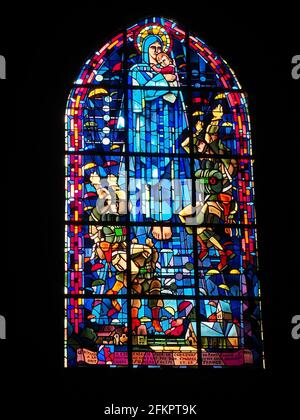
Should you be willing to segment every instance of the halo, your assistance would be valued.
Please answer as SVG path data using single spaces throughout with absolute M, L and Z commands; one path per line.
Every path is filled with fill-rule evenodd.
M 163 52 L 167 52 L 166 53 L 170 50 L 171 46 L 171 40 L 169 35 L 165 28 L 163 26 L 156 24 L 151 24 L 143 27 L 138 34 L 135 39 L 135 46 L 138 50 L 140 53 L 142 50 L 142 44 L 145 38 L 149 35 L 156 35 L 161 39 L 163 46 Z

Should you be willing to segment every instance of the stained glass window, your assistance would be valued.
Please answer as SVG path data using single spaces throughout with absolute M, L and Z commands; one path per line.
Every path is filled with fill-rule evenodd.
M 252 151 L 247 98 L 231 68 L 199 38 L 167 18 L 149 18 L 128 28 L 103 45 L 84 65 L 69 95 L 65 117 L 66 146 L 65 259 L 65 365 L 69 367 L 82 366 L 173 367 L 260 367 L 264 366 L 258 270 Z

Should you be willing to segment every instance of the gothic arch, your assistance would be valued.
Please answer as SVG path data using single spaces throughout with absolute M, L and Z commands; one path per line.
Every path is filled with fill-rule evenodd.
M 66 366 L 90 365 L 137 366 L 263 366 L 260 309 L 260 292 L 257 271 L 256 232 L 251 134 L 246 95 L 229 65 L 196 36 L 168 18 L 148 18 L 120 32 L 102 47 L 84 64 L 68 98 L 65 117 L 66 149 Z

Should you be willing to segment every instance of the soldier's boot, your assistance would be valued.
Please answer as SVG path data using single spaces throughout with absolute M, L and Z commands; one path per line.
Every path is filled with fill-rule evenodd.
M 218 265 L 218 269 L 220 272 L 224 270 L 228 265 L 228 258 L 226 252 L 223 250 L 219 250 L 220 260 L 219 264 Z
M 233 259 L 236 255 L 232 249 L 229 249 L 226 247 L 231 246 L 232 246 L 232 242 L 227 242 L 223 244 L 224 248 L 225 248 L 225 252 L 227 257 L 227 261 L 229 262 L 229 260 Z
M 163 330 L 160 324 L 159 319 L 159 313 L 160 309 L 159 307 L 156 307 L 152 308 L 152 325 L 154 328 L 156 332 L 162 332 Z
M 138 318 L 138 308 L 133 307 L 131 310 L 132 322 L 132 332 L 135 332 L 135 329 L 141 324 L 139 319 Z
M 197 236 L 197 241 L 200 243 L 201 247 L 200 253 L 198 257 L 202 262 L 208 255 L 208 248 L 206 243 L 203 239 L 202 240 L 198 234 Z

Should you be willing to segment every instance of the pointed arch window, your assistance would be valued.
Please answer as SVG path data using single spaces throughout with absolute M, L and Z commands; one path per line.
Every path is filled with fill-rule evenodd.
M 84 65 L 69 95 L 65 117 L 66 147 L 65 165 L 66 175 L 65 245 L 66 253 L 65 300 L 65 365 L 132 366 L 214 367 L 263 366 L 262 334 L 254 199 L 253 164 L 249 115 L 246 96 L 231 68 L 199 38 L 173 21 L 163 18 L 147 18 L 123 31 L 103 45 Z

